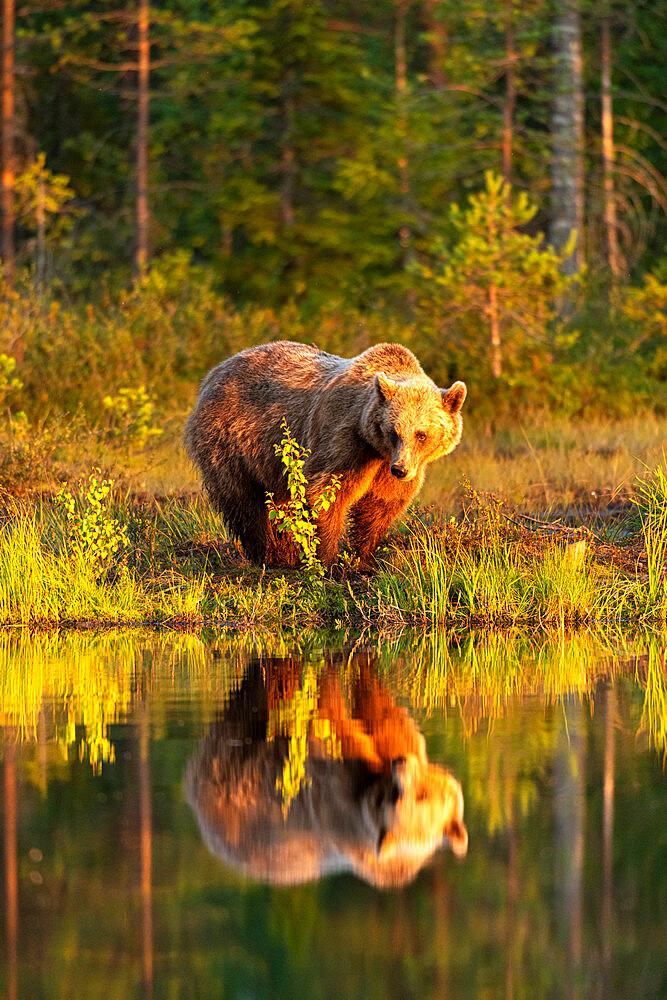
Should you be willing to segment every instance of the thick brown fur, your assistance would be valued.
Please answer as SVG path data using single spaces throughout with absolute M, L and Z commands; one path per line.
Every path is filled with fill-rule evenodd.
M 448 390 L 440 389 L 423 371 L 414 355 L 402 345 L 380 343 L 349 361 L 296 342 L 277 342 L 246 350 L 217 365 L 204 379 L 196 407 L 187 422 L 185 441 L 190 459 L 199 466 L 209 497 L 254 563 L 272 565 L 295 565 L 299 555 L 285 534 L 277 534 L 267 516 L 266 493 L 273 493 L 278 504 L 288 499 L 285 470 L 273 447 L 282 441 L 281 420 L 286 419 L 293 437 L 310 452 L 304 466 L 311 503 L 336 474 L 343 482 L 335 503 L 318 519 L 319 557 L 326 567 L 334 561 L 348 514 L 350 541 L 363 562 L 370 558 L 394 519 L 404 511 L 422 485 L 426 464 L 454 450 L 462 432 L 461 408 L 467 391 L 463 382 L 455 382 Z
M 315 732 L 308 733 L 305 781 L 286 813 L 279 786 L 288 750 L 289 734 L 267 739 L 267 722 L 282 697 L 293 695 L 297 685 L 293 661 L 274 659 L 252 664 L 241 686 L 188 766 L 186 792 L 209 848 L 244 875 L 274 883 L 296 884 L 338 871 L 351 871 L 380 888 L 408 883 L 439 847 L 447 842 L 459 857 L 467 852 L 468 836 L 463 820 L 463 798 L 459 782 L 446 770 L 428 761 L 423 737 L 406 711 L 386 692 L 366 657 L 355 658 L 355 676 L 347 703 L 337 668 L 325 669 L 319 684 L 318 720 L 328 720 L 340 747 L 340 755 L 331 758 Z

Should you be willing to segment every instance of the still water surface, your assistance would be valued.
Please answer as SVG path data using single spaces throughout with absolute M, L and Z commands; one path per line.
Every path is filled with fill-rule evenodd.
M 0 990 L 11 1000 L 82 998 L 512 998 L 565 997 L 661 1000 L 667 995 L 667 823 L 665 638 L 477 636 L 453 639 L 409 636 L 393 642 L 311 638 L 298 643 L 237 634 L 108 633 L 58 636 L 1 635 L 3 892 Z

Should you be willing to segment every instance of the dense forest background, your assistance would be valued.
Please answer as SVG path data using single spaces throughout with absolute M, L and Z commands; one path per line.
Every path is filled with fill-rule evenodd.
M 311 341 L 336 352 L 353 353 L 381 339 L 409 344 L 441 385 L 458 376 L 469 382 L 476 409 L 512 412 L 518 405 L 584 415 L 594 408 L 622 416 L 643 406 L 665 411 L 667 396 L 666 111 L 667 16 L 661 3 L 576 0 L 373 0 L 246 0 L 119 3 L 115 0 L 3 0 L 2 219 L 3 295 L 0 305 L 0 404 L 35 415 L 45 408 L 102 410 L 104 394 L 143 386 L 161 406 L 191 399 L 197 381 L 210 365 L 243 346 L 277 337 Z

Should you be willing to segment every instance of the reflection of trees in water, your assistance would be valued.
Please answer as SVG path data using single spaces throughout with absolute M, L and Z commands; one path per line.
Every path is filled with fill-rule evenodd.
M 555 882 L 559 936 L 565 945 L 564 953 L 567 957 L 563 971 L 567 997 L 579 997 L 579 981 L 582 957 L 583 912 L 583 871 L 585 847 L 585 737 L 581 701 L 570 698 L 563 703 L 563 725 L 560 729 L 554 759 L 555 863 Z
M 152 1000 L 154 980 L 153 971 L 153 924 L 152 901 L 152 817 L 151 794 L 150 753 L 150 721 L 148 705 L 144 701 L 139 711 L 138 729 L 139 803 L 139 825 L 142 915 L 142 962 L 145 1000 Z
M 600 924 L 602 944 L 601 978 L 599 995 L 603 998 L 609 996 L 612 990 L 611 974 L 613 930 L 613 846 L 614 824 L 615 782 L 615 734 L 616 712 L 616 690 L 610 685 L 605 692 L 605 720 L 603 786 L 603 819 L 602 842 L 603 866 L 601 920 Z
M 16 767 L 14 737 L 11 731 L 5 735 L 3 770 L 3 803 L 4 825 L 3 833 L 4 853 L 6 915 L 6 922 L 7 1000 L 17 1000 L 18 992 L 18 874 L 17 843 L 17 810 Z

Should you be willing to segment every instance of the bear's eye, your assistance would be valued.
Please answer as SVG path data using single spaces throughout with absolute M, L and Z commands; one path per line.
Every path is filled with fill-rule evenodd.
M 427 433 L 424 431 L 418 431 L 415 435 L 416 440 L 421 443 L 425 442 L 427 438 Z
M 396 445 L 398 441 L 398 435 L 397 433 L 393 428 L 390 433 L 390 439 L 392 447 Z

